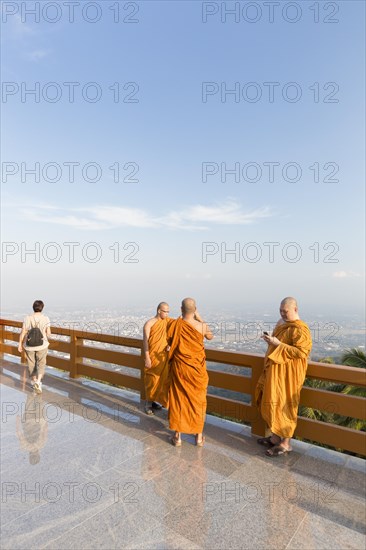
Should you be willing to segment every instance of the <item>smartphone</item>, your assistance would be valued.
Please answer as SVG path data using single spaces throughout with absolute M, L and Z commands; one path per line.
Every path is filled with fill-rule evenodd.
M 262 333 L 267 336 L 269 336 L 269 333 L 265 331 Z

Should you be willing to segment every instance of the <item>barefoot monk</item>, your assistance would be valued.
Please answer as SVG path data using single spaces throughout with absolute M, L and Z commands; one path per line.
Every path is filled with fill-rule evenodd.
M 207 401 L 206 397 L 208 382 L 204 344 L 204 338 L 210 340 L 214 337 L 207 324 L 203 322 L 197 310 L 195 300 L 186 297 L 182 302 L 182 317 L 172 322 L 168 330 L 168 342 L 171 347 L 169 354 L 171 369 L 171 383 L 169 393 L 169 427 L 176 432 L 171 441 L 174 446 L 181 446 L 181 432 L 196 435 L 196 446 L 203 446 L 204 439 L 202 435 L 206 411 Z

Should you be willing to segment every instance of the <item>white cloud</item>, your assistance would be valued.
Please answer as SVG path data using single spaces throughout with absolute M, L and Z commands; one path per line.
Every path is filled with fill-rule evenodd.
M 194 279 L 201 280 L 208 280 L 212 278 L 212 274 L 208 273 L 198 274 L 186 273 L 185 275 L 185 279 L 196 280 Z
M 361 274 L 356 272 L 350 271 L 337 271 L 332 274 L 333 277 L 336 278 L 342 279 L 345 278 L 356 278 L 361 277 Z
M 99 207 L 85 208 L 86 209 L 80 208 L 80 211 L 86 213 L 95 218 L 100 223 L 106 227 L 119 227 L 124 226 L 145 228 L 152 227 L 157 227 L 158 225 L 144 210 L 125 207 L 103 206 Z
M 150 228 L 164 228 L 200 231 L 206 230 L 215 225 L 244 225 L 251 224 L 273 215 L 269 207 L 265 207 L 250 211 L 244 211 L 241 204 L 231 198 L 219 204 L 211 205 L 193 205 L 178 211 L 173 211 L 161 216 L 154 216 L 145 210 L 133 208 L 108 205 L 63 209 L 49 204 L 33 205 L 21 208 L 22 216 L 32 220 L 93 230 L 105 229 L 121 227 Z
M 2 4 L 2 12 L 3 21 L 6 21 L 6 26 L 5 24 L 2 26 L 10 31 L 10 35 L 14 38 L 22 38 L 28 36 L 36 35 L 36 31 L 32 27 L 21 20 L 21 15 L 18 13 L 14 13 L 13 15 L 9 13 L 5 13 L 5 8 L 6 8 L 5 4 Z
M 47 56 L 52 52 L 49 50 L 37 49 L 39 50 L 35 50 L 28 52 L 26 52 L 25 57 L 32 61 L 34 61 L 36 62 L 42 59 Z
M 22 215 L 26 218 L 31 221 L 38 222 L 43 222 L 60 225 L 63 225 L 80 229 L 93 230 L 97 230 L 106 229 L 109 227 L 106 225 L 92 220 L 84 217 L 80 217 L 73 215 L 64 214 L 56 215 L 47 215 L 44 213 L 40 214 L 40 210 L 36 211 L 29 211 L 25 209 L 21 209 Z
M 191 206 L 180 211 L 174 211 L 161 219 L 162 223 L 172 228 L 191 229 L 201 230 L 208 229 L 208 224 L 223 225 L 244 225 L 252 223 L 258 220 L 272 215 L 268 206 L 266 207 L 252 211 L 247 212 L 243 211 L 241 205 L 236 201 L 232 199 L 227 199 L 226 201 L 209 206 L 201 205 L 197 205 Z

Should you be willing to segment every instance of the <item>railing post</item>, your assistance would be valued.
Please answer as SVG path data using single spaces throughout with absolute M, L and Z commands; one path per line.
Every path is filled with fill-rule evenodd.
M 25 365 L 28 364 L 27 357 L 23 346 L 22 351 L 20 357 L 20 362 Z M 19 337 L 20 339 L 20 335 L 19 333 Z M 23 339 L 23 343 L 24 345 L 24 341 Z M 22 332 L 22 327 L 21 330 Z
M 5 325 L 1 324 L 0 327 L 0 355 L 2 359 L 4 355 L 3 349 L 4 341 L 4 339 Z
M 258 415 L 251 425 L 251 431 L 252 435 L 265 436 L 266 434 L 267 428 L 266 424 L 260 415 L 260 411 L 257 411 Z
M 268 428 L 267 428 L 266 424 L 262 418 L 259 410 L 257 409 L 255 401 L 255 392 L 258 381 L 262 373 L 262 368 L 254 367 L 253 365 L 252 370 L 252 391 L 251 396 L 253 415 L 253 420 L 251 424 L 251 431 L 252 435 L 265 436 Z
M 25 354 L 24 347 L 23 347 L 22 351 L 20 354 L 20 363 L 24 365 L 28 364 L 27 363 L 26 352 Z M 18 335 L 19 337 L 17 344 L 14 351 L 16 352 L 11 355 L 19 356 L 18 348 L 20 336 L 22 330 L 22 326 Z M 5 326 L 0 327 L 5 331 Z M 1 337 L 4 338 L 4 332 Z M 2 338 L 2 342 L 2 344 L 4 340 Z M 24 344 L 24 339 L 23 342 Z
M 141 348 L 140 353 L 141 353 L 140 366 L 140 376 L 141 380 L 140 395 L 140 400 L 142 401 L 146 399 L 145 380 L 145 368 L 144 357 L 143 348 Z
M 74 379 L 79 377 L 77 370 L 78 364 L 77 349 L 80 339 L 79 337 L 75 335 L 75 331 L 73 330 L 70 334 L 70 370 L 69 374 L 70 378 Z

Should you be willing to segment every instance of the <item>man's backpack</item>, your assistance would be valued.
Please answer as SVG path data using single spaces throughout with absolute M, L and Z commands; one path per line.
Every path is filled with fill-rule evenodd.
M 26 340 L 26 346 L 29 347 L 37 347 L 43 345 L 43 339 L 44 341 L 43 335 L 39 327 L 37 326 L 32 327 L 28 332 Z

